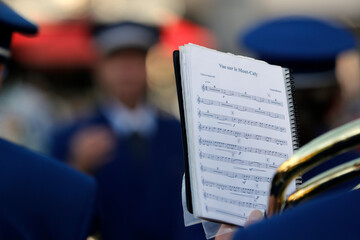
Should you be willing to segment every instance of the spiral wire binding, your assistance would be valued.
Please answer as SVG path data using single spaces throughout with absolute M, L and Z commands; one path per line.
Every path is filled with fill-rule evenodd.
M 292 70 L 286 68 L 285 67 L 284 72 L 286 83 L 287 96 L 289 108 L 290 125 L 291 129 L 293 144 L 294 151 L 296 151 L 300 147 L 299 128 L 296 119 L 298 119 L 298 113 L 295 98 L 295 85 L 294 78 L 292 74 Z M 295 181 L 296 183 L 296 188 L 299 188 L 302 183 L 302 176 L 298 176 Z

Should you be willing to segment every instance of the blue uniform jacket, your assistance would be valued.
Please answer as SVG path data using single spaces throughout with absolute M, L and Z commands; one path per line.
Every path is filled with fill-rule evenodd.
M 113 239 L 205 239 L 201 226 L 190 227 L 185 229 L 183 221 L 181 202 L 181 182 L 184 171 L 180 123 L 171 117 L 157 115 L 157 130 L 150 138 L 144 138 L 135 147 L 131 137 L 118 136 L 116 151 L 111 157 L 111 161 L 96 172 L 95 176 L 99 186 L 99 213 L 100 231 L 104 240 Z M 59 131 L 54 138 L 52 155 L 59 159 L 66 160 L 69 149 L 69 143 L 75 132 L 88 126 L 100 125 L 110 128 L 109 122 L 100 111 L 96 111 L 93 115 Z
M 234 240 L 253 240 L 268 239 L 285 240 L 289 239 L 296 240 L 305 240 L 303 239 L 314 240 L 322 239 L 333 240 L 344 239 L 351 240 L 360 239 L 359 219 L 360 215 L 360 190 L 355 191 L 335 194 L 312 200 L 294 208 L 288 210 L 281 215 L 273 217 L 269 219 L 240 230 L 235 235 Z
M 94 179 L 77 172 L 63 164 L 56 161 L 35 153 L 16 145 L 0 139 L 0 239 L 57 240 L 73 240 L 84 239 L 88 236 L 91 225 L 94 212 L 96 189 L 96 185 Z

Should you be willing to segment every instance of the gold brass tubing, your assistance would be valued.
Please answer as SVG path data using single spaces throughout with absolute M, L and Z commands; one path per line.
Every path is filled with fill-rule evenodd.
M 304 184 L 297 190 L 287 198 L 285 204 L 285 208 L 296 205 L 309 199 L 330 189 L 336 186 L 353 178 L 360 176 L 360 158 L 356 159 L 352 161 L 331 169 L 309 180 Z
M 285 199 L 285 191 L 290 182 L 297 177 L 334 156 L 360 145 L 360 120 L 356 120 L 349 123 L 328 132 L 316 138 L 302 147 L 291 157 L 280 166 L 273 178 L 270 193 L 267 215 L 270 216 L 279 213 L 282 209 Z

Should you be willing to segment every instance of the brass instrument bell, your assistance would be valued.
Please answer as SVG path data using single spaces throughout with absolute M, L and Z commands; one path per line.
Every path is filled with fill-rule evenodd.
M 271 187 L 267 215 L 270 216 L 277 214 L 288 207 L 300 203 L 329 189 L 343 182 L 358 176 L 360 176 L 360 158 L 351 161 L 340 165 L 321 174 L 313 178 L 308 181 L 287 198 L 285 196 L 287 186 L 295 179 L 299 176 L 337 155 L 352 149 L 360 145 L 360 120 L 356 120 L 328 132 L 316 138 L 296 151 L 293 156 L 283 163 L 278 169 L 274 176 Z

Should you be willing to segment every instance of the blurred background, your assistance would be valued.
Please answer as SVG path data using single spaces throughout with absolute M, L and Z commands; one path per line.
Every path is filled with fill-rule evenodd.
M 0 95 L 0 136 L 19 143 L 41 152 L 47 153 L 50 134 L 56 126 L 75 120 L 87 114 L 93 104 L 95 96 L 93 74 L 96 53 L 92 40 L 93 25 L 111 23 L 127 20 L 158 26 L 160 30 L 160 42 L 150 50 L 147 56 L 148 78 L 148 97 L 150 102 L 168 113 L 178 116 L 178 110 L 172 62 L 172 51 L 184 44 L 190 42 L 227 52 L 244 55 L 252 55 L 244 47 L 238 44 L 237 39 L 248 27 L 262 20 L 273 17 L 287 15 L 306 15 L 341 21 L 359 40 L 360 32 L 360 0 L 324 0 L 320 1 L 272 0 L 149 0 L 145 1 L 135 0 L 8 0 L 4 1 L 27 17 L 40 25 L 40 34 L 32 39 L 16 35 L 13 40 L 13 57 L 7 68 L 7 77 Z M 334 127 L 358 117 L 360 113 L 359 95 L 360 87 L 360 71 L 359 50 L 344 52 L 338 57 L 336 72 L 341 88 L 341 96 L 338 100 L 340 110 L 333 114 L 330 125 Z

